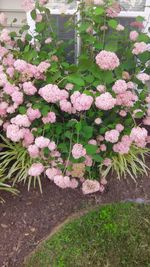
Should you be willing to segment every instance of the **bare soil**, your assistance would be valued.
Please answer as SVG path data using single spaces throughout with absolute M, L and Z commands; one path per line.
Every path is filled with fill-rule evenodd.
M 129 178 L 125 180 L 117 181 L 115 177 L 111 177 L 107 187 L 103 194 L 97 194 L 86 196 L 82 195 L 81 189 L 77 189 L 73 190 L 69 189 L 65 190 L 60 189 L 52 183 L 47 180 L 44 181 L 43 186 L 43 195 L 36 189 L 31 189 L 29 193 L 25 187 L 21 186 L 18 188 L 20 192 L 19 196 L 14 196 L 3 193 L 2 197 L 5 199 L 5 203 L 0 205 L 0 267 L 22 267 L 24 259 L 31 251 L 33 251 L 43 238 L 50 234 L 54 227 L 55 227 L 61 223 L 69 216 L 75 212 L 90 206 L 100 205 L 106 203 L 112 203 L 132 199 L 143 199 L 146 201 L 150 201 L 150 172 L 149 176 L 139 177 L 137 185 Z

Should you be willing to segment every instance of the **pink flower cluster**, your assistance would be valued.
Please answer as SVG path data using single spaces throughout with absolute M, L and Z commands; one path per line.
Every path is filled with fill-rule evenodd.
M 124 106 L 128 107 L 132 107 L 134 104 L 138 99 L 137 95 L 134 95 L 136 94 L 131 92 L 131 91 L 126 91 L 123 93 L 121 93 L 116 96 L 116 105 Z
M 72 154 L 75 159 L 78 159 L 85 156 L 86 154 L 86 149 L 82 147 L 84 146 L 80 144 L 75 144 L 72 149 Z
M 116 143 L 118 141 L 119 137 L 120 134 L 118 130 L 114 129 L 114 130 L 107 131 L 105 134 L 105 140 L 108 142 L 112 143 Z
M 130 147 L 132 143 L 132 141 L 130 137 L 126 135 L 124 135 L 121 140 L 121 141 L 116 144 L 114 144 L 113 149 L 113 151 L 120 154 L 121 155 L 128 154 L 130 149 Z
M 138 42 L 140 43 L 135 43 L 134 46 L 133 51 L 132 49 L 132 53 L 135 55 L 138 55 L 144 53 L 146 50 L 147 52 L 147 44 L 143 42 Z
M 40 176 L 44 171 L 44 166 L 40 163 L 33 163 L 30 168 L 29 167 L 28 174 L 31 176 Z
M 110 110 L 111 109 L 115 106 L 116 102 L 116 99 L 112 97 L 112 95 L 108 92 L 101 94 L 100 96 L 96 97 L 95 104 L 98 109 L 106 110 Z
M 106 12 L 107 16 L 113 18 L 117 17 L 121 10 L 121 8 L 119 4 L 117 3 L 113 3 L 115 4 L 111 4 L 113 5 L 111 6 L 108 8 L 107 8 Z
M 39 94 L 46 102 L 51 103 L 55 103 L 61 100 L 67 99 L 69 95 L 67 91 L 65 90 L 60 90 L 57 85 L 49 84 L 41 88 L 40 89 L 38 93 L 39 93 Z
M 136 146 L 140 147 L 144 147 L 146 146 L 146 142 L 148 134 L 147 130 L 144 128 L 139 127 L 136 127 L 132 128 L 131 132 L 130 137 L 132 141 L 133 142 L 137 145 Z
M 116 94 L 124 93 L 128 88 L 127 83 L 123 80 L 117 80 L 113 86 L 112 89 Z
M 113 70 L 119 66 L 120 64 L 119 58 L 117 56 L 114 52 L 107 52 L 109 51 L 102 50 L 96 57 L 96 62 L 99 67 L 103 70 Z
M 78 111 L 85 111 L 90 109 L 93 102 L 93 97 L 89 96 L 85 94 L 81 94 L 80 92 L 76 91 L 71 95 L 71 103 L 73 104 L 73 108 Z
M 139 35 L 140 34 L 136 31 L 131 31 L 130 34 L 130 40 L 132 41 L 136 41 Z
M 42 120 L 44 124 L 49 123 L 55 123 L 56 121 L 56 114 L 54 112 L 50 112 L 46 115 L 48 116 L 43 117 Z
M 146 82 L 150 80 L 150 75 L 149 75 L 145 73 L 140 73 L 136 76 L 138 80 L 140 80 L 144 85 L 145 83 Z

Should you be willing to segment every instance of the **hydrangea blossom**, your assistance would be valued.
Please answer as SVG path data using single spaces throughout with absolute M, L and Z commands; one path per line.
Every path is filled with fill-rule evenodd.
M 119 66 L 120 64 L 119 58 L 117 56 L 114 52 L 107 52 L 109 51 L 102 50 L 96 57 L 96 62 L 99 67 L 103 70 L 113 70 Z

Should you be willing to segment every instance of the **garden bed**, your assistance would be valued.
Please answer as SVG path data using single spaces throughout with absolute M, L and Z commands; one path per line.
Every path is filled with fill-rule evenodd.
M 43 192 L 43 196 L 36 190 L 31 189 L 31 191 L 27 193 L 26 187 L 20 187 L 21 193 L 19 196 L 4 195 L 6 202 L 0 206 L 0 233 L 1 231 L 0 240 L 0 266 L 5 267 L 22 267 L 24 258 L 32 251 L 33 251 L 43 238 L 50 234 L 54 227 L 61 223 L 70 215 L 80 209 L 84 209 L 90 206 L 100 205 L 106 203 L 112 203 L 130 199 L 136 199 L 138 198 L 148 200 L 150 199 L 150 181 L 149 177 L 139 177 L 137 185 L 129 179 L 118 181 L 112 175 L 108 186 L 106 189 L 105 193 L 101 194 L 100 193 L 91 195 L 85 197 L 79 189 L 72 190 L 66 189 L 64 190 L 60 189 L 52 183 L 48 181 L 44 181 Z

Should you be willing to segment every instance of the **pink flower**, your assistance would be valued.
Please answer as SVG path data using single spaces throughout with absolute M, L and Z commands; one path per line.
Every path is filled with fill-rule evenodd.
M 42 120 L 44 124 L 49 123 L 55 123 L 56 121 L 56 116 L 54 112 L 50 112 L 46 115 L 48 116 L 43 117 Z
M 58 186 L 63 189 L 68 188 L 70 185 L 70 178 L 67 176 L 63 177 L 62 175 L 57 175 L 55 176 L 54 177 L 54 183 Z
M 78 181 L 74 178 L 70 180 L 70 182 L 69 187 L 73 189 L 77 188 L 78 186 Z
M 58 87 L 57 85 L 49 84 L 43 87 L 39 90 L 39 94 L 46 102 L 50 103 L 54 103 L 58 102 L 61 98 L 60 97 L 61 91 Z
M 120 64 L 119 58 L 117 56 L 114 52 L 107 52 L 109 51 L 102 50 L 96 57 L 96 62 L 99 67 L 103 70 L 113 70 L 119 66 Z
M 56 168 L 48 168 L 45 173 L 46 173 L 46 175 L 49 179 L 53 181 L 55 176 L 61 175 L 62 174 L 61 170 L 60 170 Z
M 133 21 L 135 22 L 131 22 L 130 26 L 131 24 L 131 26 L 139 29 L 143 29 L 144 27 L 143 23 L 138 21 Z
M 43 5 L 47 4 L 48 0 L 39 0 L 39 4 L 42 5 Z
M 92 139 L 88 141 L 88 144 L 97 145 L 97 141 L 94 139 Z
M 24 132 L 23 139 L 23 146 L 26 147 L 27 147 L 33 143 L 34 139 L 34 137 L 32 133 L 29 129 L 24 129 L 23 132 Z
M 105 144 L 101 144 L 103 145 L 100 145 L 100 151 L 104 152 L 105 150 L 106 152 L 107 148 Z
M 3 29 L 1 32 L 0 36 L 1 42 L 9 43 L 11 41 L 11 37 L 9 35 L 9 31 L 7 29 Z
M 138 55 L 144 53 L 146 50 L 147 52 L 147 44 L 143 42 L 138 42 L 140 43 L 135 43 L 134 45 L 134 49 L 132 51 L 133 54 Z
M 104 5 L 104 1 L 102 0 L 94 0 L 94 4 L 97 5 Z
M 14 74 L 14 68 L 12 67 L 8 67 L 10 68 L 7 68 L 6 73 L 11 77 L 9 78 L 13 78 Z
M 27 109 L 27 115 L 28 117 L 31 122 L 35 120 L 35 119 L 39 119 L 41 117 L 41 113 L 40 113 L 39 109 L 34 109 L 30 107 L 30 108 Z
M 135 84 L 134 83 L 130 81 L 130 82 L 127 83 L 128 90 L 129 89 L 135 89 Z
M 85 158 L 85 162 L 84 162 L 86 166 L 91 167 L 93 162 L 92 158 L 88 155 L 86 155 Z
M 52 38 L 48 37 L 50 38 L 48 38 L 45 40 L 45 44 L 50 44 L 52 42 Z
M 19 88 L 13 85 L 8 82 L 6 83 L 5 84 L 3 89 L 6 94 L 11 95 L 15 92 L 16 92 L 20 89 Z
M 37 22 L 41 22 L 43 18 L 41 14 L 36 14 L 36 18 L 35 21 Z
M 23 0 L 22 6 L 24 10 L 24 11 L 29 12 L 27 11 L 31 11 L 35 8 L 35 4 L 34 0 Z
M 145 82 L 150 80 L 150 75 L 149 75 L 145 73 L 140 73 L 136 76 L 138 80 L 140 80 L 144 85 L 145 83 Z
M 104 110 L 108 110 L 112 109 L 115 105 L 116 103 L 116 99 L 112 97 L 112 96 L 109 92 L 105 92 L 107 93 L 104 93 L 97 97 L 96 98 L 95 104 L 97 108 Z
M 0 13 L 0 23 L 3 27 L 4 26 L 7 24 L 7 18 L 4 13 Z
M 66 90 L 69 91 L 73 89 L 74 85 L 71 83 L 67 83 L 65 87 Z
M 136 41 L 139 35 L 137 31 L 131 31 L 130 34 L 130 40 L 132 41 Z
M 34 95 L 37 91 L 36 87 L 31 83 L 33 82 L 27 82 L 23 83 L 23 89 L 25 94 L 28 95 Z
M 127 83 L 123 80 L 117 80 L 114 85 L 113 84 L 112 90 L 117 94 L 125 92 L 128 88 L 127 87 Z
M 119 113 L 119 114 L 121 117 L 125 117 L 127 114 L 127 112 L 123 110 L 122 109 Z
M 104 165 L 106 166 L 110 166 L 112 162 L 112 160 L 108 158 L 105 158 L 103 162 Z M 102 181 L 101 182 L 102 184 Z
M 94 122 L 96 123 L 94 124 L 100 125 L 102 123 L 102 119 L 100 118 L 96 118 Z
M 138 99 L 137 95 L 134 95 L 136 94 L 129 91 L 124 91 L 126 92 L 117 95 L 116 100 L 116 105 L 124 106 L 128 107 L 132 107 L 134 104 Z
M 147 130 L 145 128 L 135 127 L 133 128 L 132 128 L 130 136 L 131 140 L 139 147 L 145 147 L 146 143 L 146 141 L 148 134 Z
M 61 110 L 70 114 L 72 113 L 72 106 L 70 102 L 66 100 L 61 100 L 59 104 L 60 104 L 60 108 Z
M 50 151 L 51 151 L 55 150 L 57 146 L 56 147 L 56 143 L 52 141 L 52 142 L 49 143 L 48 147 Z
M 38 65 L 37 70 L 42 73 L 47 71 L 47 70 L 51 65 L 51 64 L 45 61 L 43 62 L 42 62 Z
M 7 126 L 6 133 L 7 138 L 14 142 L 19 142 L 22 138 L 23 140 L 23 131 L 21 130 L 20 129 L 18 126 L 19 125 L 11 124 Z
M 38 136 L 35 140 L 35 143 L 37 147 L 43 149 L 41 148 L 45 148 L 49 146 L 50 140 L 49 139 L 42 136 L 39 137 Z
M 13 101 L 14 102 L 19 105 L 23 103 L 23 93 L 18 91 L 14 91 L 16 92 L 13 92 L 11 96 Z
M 107 7 L 106 14 L 107 16 L 113 18 L 117 17 L 121 10 L 121 8 L 119 4 L 117 3 L 113 3 L 112 6 L 111 5 L 108 9 Z
M 130 144 L 127 143 L 126 145 L 126 143 L 121 141 L 122 142 L 119 142 L 113 146 L 113 151 L 120 154 L 121 155 L 128 154 L 130 149 Z
M 100 186 L 99 182 L 95 180 L 91 180 L 87 179 L 84 183 L 83 181 L 82 188 L 83 195 L 84 194 L 89 194 L 94 193 L 100 190 Z
M 99 91 L 100 93 L 104 93 L 106 91 L 106 87 L 103 85 L 99 85 L 96 87 L 97 91 Z
M 35 145 L 32 145 L 28 146 L 28 151 L 31 158 L 35 158 L 39 157 L 39 148 Z
M 118 24 L 116 28 L 117 31 L 124 31 L 125 27 L 123 25 L 119 24 Z
M 118 141 L 119 137 L 119 135 L 120 135 L 118 130 L 109 130 L 111 131 L 107 131 L 105 134 L 105 140 L 112 143 L 116 143 Z
M 28 66 L 26 61 L 18 59 L 18 61 L 17 59 L 14 63 L 14 67 L 17 71 L 21 72 L 25 72 L 24 71 L 27 67 Z
M 71 103 L 72 103 L 74 108 L 78 111 L 85 111 L 90 109 L 93 102 L 93 98 L 92 97 L 85 94 L 81 94 L 80 92 L 76 91 L 71 95 Z
M 30 127 L 31 123 L 28 118 L 28 116 L 24 114 L 25 115 L 18 114 L 17 116 L 11 119 L 11 123 L 14 124 L 15 124 L 21 127 Z
M 3 117 L 6 115 L 8 106 L 8 103 L 3 101 L 3 102 L 0 103 L 0 116 Z
M 124 126 L 122 124 L 118 124 L 116 125 L 116 129 L 118 132 L 122 132 L 124 130 Z
M 73 147 L 72 152 L 73 157 L 76 159 L 78 159 L 85 156 L 86 154 L 86 149 L 83 148 L 83 145 L 79 144 L 75 144 Z
M 148 116 L 143 120 L 143 124 L 149 126 L 150 126 L 150 116 Z
M 29 167 L 28 174 L 31 176 L 36 176 L 34 177 L 39 176 L 44 172 L 44 168 L 43 164 L 39 163 L 33 163 L 30 168 Z

